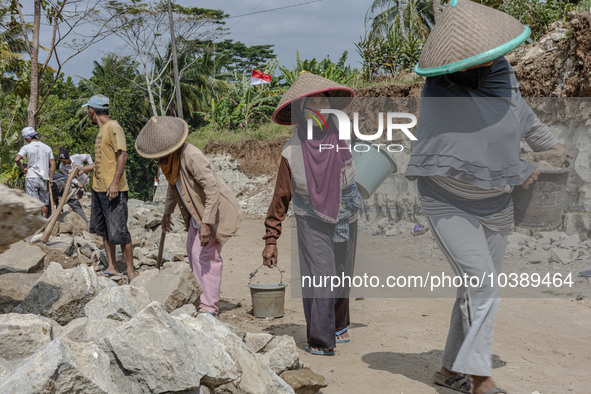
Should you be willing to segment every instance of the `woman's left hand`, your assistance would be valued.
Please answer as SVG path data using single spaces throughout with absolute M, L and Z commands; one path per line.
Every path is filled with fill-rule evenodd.
M 521 186 L 525 189 L 528 189 L 531 184 L 538 179 L 538 177 L 541 173 L 540 169 L 538 168 L 535 169 L 535 170 L 529 177 Z
M 567 158 L 572 159 L 573 159 L 574 156 L 573 155 L 562 143 L 558 143 L 558 142 L 549 149 L 561 151 L 566 153 L 567 154 Z

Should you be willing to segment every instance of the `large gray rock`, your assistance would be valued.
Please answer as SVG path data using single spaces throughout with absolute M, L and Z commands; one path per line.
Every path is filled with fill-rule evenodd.
M 74 256 L 78 249 L 76 243 L 74 242 L 74 238 L 64 235 L 59 236 L 61 237 L 56 237 L 51 239 L 51 241 L 47 243 L 47 247 L 59 251 L 64 254 L 68 256 Z
M 222 343 L 225 349 L 240 366 L 243 370 L 239 378 L 219 387 L 214 390 L 215 393 L 250 394 L 281 394 L 294 393 L 293 389 L 267 366 L 261 358 L 256 354 L 235 334 L 225 325 L 209 314 L 200 314 L 195 318 L 184 315 L 180 318 L 196 330 L 210 333 L 219 341 Z
M 1 382 L 12 372 L 11 363 L 10 363 L 5 359 L 0 357 L 0 382 Z
M 84 340 L 84 334 L 88 319 L 87 317 L 82 317 L 73 320 L 60 330 L 59 335 L 61 337 L 67 337 L 74 340 Z
M 23 273 L 9 273 L 11 274 L 0 275 L 0 313 L 9 313 L 19 304 L 20 304 L 29 293 L 41 275 L 41 273 L 33 273 L 29 274 Z
M 275 336 L 265 347 L 261 352 L 264 353 L 260 356 L 268 366 L 272 370 L 278 375 L 287 370 L 292 370 L 300 368 L 300 359 L 296 344 L 292 336 L 284 335 L 282 336 Z
M 194 304 L 198 299 L 202 292 L 201 288 L 189 266 L 183 262 L 171 262 L 164 270 L 148 270 L 142 273 L 132 282 L 132 286 L 145 288 L 152 300 L 157 301 L 163 305 L 167 312 L 171 312 L 180 307 L 187 304 Z
M 323 376 L 316 373 L 307 368 L 302 368 L 304 369 L 283 372 L 280 376 L 283 379 L 293 388 L 296 394 L 316 394 L 321 389 L 328 386 L 328 382 Z
M 567 264 L 573 261 L 574 257 L 572 253 L 569 249 L 557 248 L 555 248 L 551 250 L 551 255 L 547 262 L 553 263 Z
M 11 313 L 9 314 L 0 315 L 0 356 L 9 360 L 19 360 L 28 357 L 50 342 L 59 335 L 60 327 L 56 322 L 44 317 L 27 314 L 19 314 Z
M 179 317 L 183 314 L 185 314 L 191 316 L 196 312 L 196 307 L 192 304 L 186 304 L 188 305 L 184 305 L 181 307 L 176 309 L 172 312 L 169 314 L 172 316 Z
M 88 320 L 85 326 L 84 333 L 84 339 L 91 340 L 98 342 L 116 329 L 125 322 L 130 320 L 137 313 L 151 303 L 151 299 L 145 289 L 126 285 L 108 288 L 100 292 L 96 297 L 86 304 L 85 309 L 85 314 Z
M 114 394 L 120 392 L 112 380 L 109 368 L 109 358 L 96 344 L 89 342 L 79 342 L 66 338 L 57 338 L 39 351 L 19 364 L 17 368 L 0 383 L 0 392 L 4 394 L 31 393 L 87 393 L 96 394 L 103 393 Z
M 9 249 L 0 255 L 0 275 L 11 273 L 32 273 L 42 270 L 46 253 L 36 246 L 28 244 L 27 242 L 19 242 L 10 246 Z
M 563 248 L 569 249 L 573 248 L 577 248 L 581 246 L 581 242 L 580 238 L 578 234 L 573 234 L 568 237 L 562 241 L 560 243 L 560 247 Z
M 74 212 L 68 212 L 63 218 L 63 222 L 72 226 L 73 232 L 74 234 L 80 233 L 83 231 L 88 231 L 88 225 L 81 216 Z
M 203 383 L 209 387 L 216 387 L 236 379 L 240 374 L 240 368 L 215 338 L 206 331 L 198 330 L 186 323 L 183 319 L 169 316 L 158 302 L 153 302 L 105 338 L 120 367 L 129 378 L 145 386 L 145 391 L 158 393 L 174 391 L 194 390 Z
M 63 269 L 60 264 L 52 262 L 20 305 L 13 310 L 16 313 L 33 313 L 51 318 L 64 326 L 74 319 L 84 316 L 84 306 L 100 291 L 93 268 L 83 265 L 69 269 Z
M 186 254 L 187 248 L 187 234 L 176 234 L 167 234 L 165 244 L 164 250 L 165 250 L 172 254 Z
M 0 234 L 3 234 L 0 238 L 0 254 L 8 249 L 11 244 L 22 240 L 31 235 L 44 225 L 46 219 L 40 216 L 41 210 L 44 204 L 39 200 L 17 189 L 12 189 L 0 184 Z
M 142 227 L 151 229 L 159 225 L 160 225 L 161 221 L 162 221 L 163 215 L 156 211 L 149 211 L 139 217 L 140 222 L 142 226 Z
M 263 349 L 274 337 L 273 335 L 264 333 L 246 333 L 244 340 L 245 344 L 255 353 L 257 353 Z

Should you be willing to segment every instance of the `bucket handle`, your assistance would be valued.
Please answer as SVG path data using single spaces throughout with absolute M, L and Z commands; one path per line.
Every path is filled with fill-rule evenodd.
M 261 264 L 256 270 L 249 274 L 249 284 L 251 284 L 252 280 L 252 278 L 256 275 L 258 271 L 264 264 Z M 276 264 L 275 266 L 279 271 L 281 276 L 280 279 L 280 284 L 283 284 L 282 279 L 282 273 L 278 266 Z

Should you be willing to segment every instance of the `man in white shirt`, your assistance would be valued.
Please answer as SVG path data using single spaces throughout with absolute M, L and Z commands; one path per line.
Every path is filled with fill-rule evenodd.
M 39 134 L 31 127 L 27 127 L 22 130 L 22 135 L 26 142 L 19 152 L 15 159 L 16 162 L 21 171 L 26 175 L 25 185 L 27 194 L 31 195 L 42 201 L 45 205 L 42 209 L 42 216 L 47 217 L 49 198 L 48 180 L 52 185 L 54 174 L 56 169 L 56 165 L 53 153 L 50 147 L 39 141 Z M 22 163 L 22 159 L 27 159 L 27 167 L 25 168 Z
M 60 159 L 60 166 L 59 168 L 63 174 L 67 177 L 74 166 L 84 167 L 86 165 L 90 165 L 94 163 L 90 154 L 75 154 L 71 156 L 69 154 L 69 150 L 66 148 L 60 148 L 59 161 Z M 88 184 L 90 180 L 88 176 L 84 173 L 75 178 L 73 182 L 79 189 L 77 194 L 78 198 L 82 198 L 84 194 L 84 187 Z

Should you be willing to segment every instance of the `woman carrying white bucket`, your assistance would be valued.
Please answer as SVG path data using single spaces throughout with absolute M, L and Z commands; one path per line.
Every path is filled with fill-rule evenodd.
M 521 96 L 514 72 L 503 55 L 523 43 L 529 35 L 529 29 L 507 14 L 468 0 L 451 0 L 428 38 L 415 71 L 420 75 L 428 77 L 421 96 L 421 108 L 415 145 L 405 175 L 412 180 L 417 180 L 421 204 L 439 246 L 457 275 L 484 278 L 484 282 L 476 287 L 465 285 L 459 288 L 451 319 L 441 370 L 434 374 L 435 383 L 463 392 L 477 394 L 508 393 L 495 385 L 491 377 L 493 332 L 494 321 L 500 299 L 497 278 L 501 271 L 508 231 L 514 227 L 512 192 L 514 186 L 529 187 L 541 172 L 532 164 L 521 158 L 520 143 L 523 137 L 535 152 L 550 149 L 561 150 L 572 156 L 551 134 L 547 126 L 541 123 Z
M 262 254 L 264 264 L 273 268 L 277 263 L 277 239 L 281 233 L 281 223 L 285 218 L 292 200 L 297 226 L 300 275 L 315 278 L 345 274 L 352 277 L 356 250 L 358 213 L 363 203 L 355 182 L 355 166 L 345 141 L 338 139 L 338 129 L 332 117 L 318 115 L 320 110 L 329 108 L 342 109 L 349 105 L 354 95 L 353 90 L 308 72 L 303 72 L 282 98 L 273 116 L 274 122 L 284 125 L 294 124 L 295 131 L 283 149 L 273 198 L 265 221 L 266 233 L 264 237 L 266 245 Z M 303 286 L 302 290 L 304 311 L 307 325 L 307 352 L 317 355 L 335 355 L 336 343 L 350 342 L 347 330 L 349 323 L 349 288 L 342 287 L 332 292 L 330 287 L 312 288 Z M 308 139 L 308 119 L 313 119 L 312 139 Z M 321 144 L 331 145 L 342 149 L 319 150 Z

